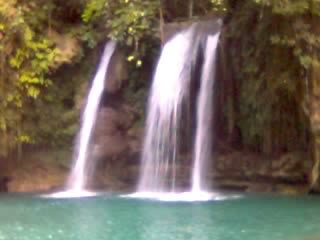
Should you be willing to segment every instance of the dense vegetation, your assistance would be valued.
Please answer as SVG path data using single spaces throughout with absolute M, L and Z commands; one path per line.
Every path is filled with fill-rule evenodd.
M 233 74 L 233 93 L 226 104 L 226 119 L 232 118 L 233 129 L 240 128 L 244 144 L 266 153 L 286 151 L 316 149 L 315 132 L 317 122 L 315 116 L 318 95 L 316 70 L 319 64 L 318 59 L 320 42 L 318 25 L 320 10 L 320 3 L 315 0 L 197 0 L 78 0 L 63 1 L 59 0 L 0 0 L 0 156 L 6 157 L 11 154 L 20 155 L 24 145 L 29 145 L 48 147 L 63 145 L 72 139 L 75 132 L 79 109 L 75 108 L 75 100 L 81 81 L 85 81 L 91 70 L 86 68 L 84 73 L 79 74 L 82 78 L 65 76 L 64 71 L 70 71 L 85 60 L 84 56 L 101 42 L 108 38 L 116 39 L 126 51 L 133 73 L 132 85 L 139 84 L 139 74 L 151 70 L 149 61 L 159 47 L 163 23 L 192 19 L 213 14 L 224 14 L 225 18 L 224 38 L 229 47 L 226 52 Z
M 230 57 L 234 71 L 241 83 L 237 85 L 240 93 L 238 97 L 241 103 L 239 111 L 240 115 L 238 120 L 247 143 L 261 146 L 265 152 L 271 152 L 282 149 L 291 150 L 306 146 L 308 126 L 305 113 L 302 107 L 308 97 L 310 89 L 310 69 L 319 62 L 316 53 L 319 47 L 319 37 L 314 30 L 313 22 L 317 17 L 319 6 L 311 1 L 266 1 L 244 1 L 234 6 L 232 19 L 228 29 L 233 47 L 230 51 Z
M 128 57 L 133 69 L 140 68 L 145 57 L 150 58 L 146 53 L 158 46 L 160 41 L 157 37 L 159 22 L 163 15 L 160 2 L 155 0 L 151 1 L 125 1 L 89 0 L 84 1 L 38 0 L 27 1 L 11 0 L 6 1 L 0 0 L 0 49 L 1 53 L 0 76 L 0 156 L 7 156 L 12 153 L 21 155 L 22 145 L 40 145 L 46 147 L 63 145 L 71 140 L 75 132 L 75 124 L 78 118 L 78 111 L 73 111 L 75 93 L 82 79 L 66 78 L 61 72 L 69 66 L 74 66 L 84 59 L 83 57 L 88 48 L 95 48 L 99 42 L 109 38 L 116 39 L 127 49 Z M 177 6 L 184 1 L 169 2 L 168 6 L 176 11 Z M 177 12 L 170 12 L 180 17 L 184 16 Z M 169 18 L 170 14 L 166 11 L 165 15 Z
M 318 133 L 319 125 L 318 117 L 319 75 L 315 73 L 319 67 L 319 52 L 320 42 L 319 29 L 316 25 L 319 21 L 320 5 L 319 1 L 283 1 L 257 0 L 255 1 L 234 1 L 231 12 L 231 17 L 227 31 L 230 46 L 228 59 L 230 59 L 233 67 L 234 79 L 238 80 L 234 85 L 235 90 L 231 101 L 240 103 L 237 107 L 233 107 L 235 122 L 241 130 L 244 143 L 250 145 L 267 154 L 295 151 L 308 151 L 313 152 L 313 159 L 319 161 L 318 151 L 319 147 Z M 316 163 L 313 173 L 313 183 L 318 177 L 318 168 Z

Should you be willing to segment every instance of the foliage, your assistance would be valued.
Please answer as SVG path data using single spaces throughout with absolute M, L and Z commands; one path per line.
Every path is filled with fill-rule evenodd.
M 57 88 L 60 83 L 51 81 L 50 75 L 54 73 L 60 65 L 66 61 L 66 58 L 51 34 L 54 30 L 54 26 L 58 24 L 59 19 L 54 19 L 53 12 L 57 14 L 60 10 L 57 4 L 59 0 L 53 1 L 33 0 L 29 1 L 7 0 L 0 0 L 0 144 L 0 156 L 7 155 L 16 147 L 21 150 L 21 144 L 26 143 L 37 143 L 41 138 L 43 145 L 48 141 L 43 136 L 52 137 L 53 131 L 41 131 L 37 128 L 46 122 L 48 129 L 54 121 L 59 126 L 58 109 L 62 107 L 62 100 L 56 96 Z M 47 111 L 52 108 L 50 106 L 54 107 L 54 111 Z M 55 117 L 55 119 L 50 119 L 50 117 Z
M 239 99 L 240 107 L 238 121 L 246 143 L 272 151 L 277 145 L 286 150 L 300 145 L 305 146 L 306 138 L 303 134 L 306 130 L 305 118 L 300 107 L 307 96 L 309 87 L 308 74 L 312 67 L 319 64 L 318 56 L 320 39 L 315 30 L 320 15 L 320 2 L 313 0 L 198 0 L 82 0 L 78 1 L 46 0 L 0 0 L 0 156 L 7 155 L 14 150 L 21 149 L 22 144 L 57 145 L 70 141 L 75 132 L 79 109 L 75 109 L 75 92 L 83 79 L 74 76 L 89 76 L 80 72 L 72 77 L 64 75 L 64 71 L 79 68 L 79 62 L 85 62 L 83 57 L 88 48 L 92 49 L 107 38 L 115 39 L 126 51 L 128 61 L 132 63 L 130 67 L 130 80 L 125 97 L 135 102 L 138 108 L 142 111 L 147 85 L 145 80 L 150 74 L 153 64 L 152 60 L 159 49 L 159 30 L 164 22 L 184 20 L 219 13 L 227 14 L 231 19 L 227 26 L 227 34 L 231 44 L 229 51 L 232 66 L 238 81 Z
M 228 10 L 228 6 L 226 1 L 224 0 L 211 0 L 212 7 L 214 12 L 226 12 Z
M 243 132 L 245 141 L 255 146 L 261 146 L 266 153 L 278 150 L 279 146 L 284 150 L 305 146 L 307 140 L 304 135 L 307 126 L 301 106 L 308 92 L 308 72 L 311 66 L 318 64 L 319 59 L 314 55 L 314 51 L 319 51 L 320 39 L 312 29 L 313 18 L 318 17 L 320 4 L 316 1 L 299 0 L 295 1 L 251 0 L 247 0 L 237 4 L 230 23 L 228 31 L 229 36 L 234 45 L 230 50 L 235 68 L 234 71 L 238 74 L 240 93 L 240 126 Z
M 150 53 L 150 47 L 158 46 L 159 37 L 159 27 L 162 21 L 175 21 L 181 18 L 186 19 L 190 17 L 208 14 L 212 12 L 225 12 L 227 8 L 225 0 L 202 0 L 198 1 L 172 0 L 168 1 L 164 0 L 113 0 L 89 0 L 82 15 L 83 21 L 91 28 L 98 25 L 103 21 L 108 32 L 108 37 L 116 40 L 129 49 L 128 54 L 128 61 L 134 63 L 137 67 L 141 66 L 143 62 L 142 58 Z M 156 44 L 151 44 L 153 42 Z
M 112 39 L 116 40 L 129 49 L 128 56 L 128 61 L 135 63 L 137 67 L 141 66 L 142 62 L 141 58 L 146 55 L 148 50 L 146 46 L 145 42 L 155 41 L 158 29 L 156 28 L 157 24 L 157 15 L 160 4 L 158 0 L 142 1 L 144 0 L 120 0 L 116 1 L 100 0 L 92 0 L 87 3 L 87 5 L 82 15 L 83 21 L 89 25 L 96 25 L 99 21 L 104 21 L 106 29 L 108 29 L 108 37 Z

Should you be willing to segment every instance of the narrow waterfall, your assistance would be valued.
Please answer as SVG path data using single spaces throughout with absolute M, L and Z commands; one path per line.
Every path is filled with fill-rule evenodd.
M 219 32 L 214 35 L 207 37 L 205 52 L 204 61 L 201 78 L 201 83 L 200 90 L 197 103 L 197 118 L 196 137 L 194 147 L 194 164 L 192 174 L 192 192 L 200 192 L 209 186 L 204 182 L 205 173 L 204 170 L 207 166 L 206 165 L 210 159 L 211 154 L 212 140 L 212 126 L 213 104 L 213 90 L 216 66 L 216 51 L 220 34 Z
M 67 186 L 68 191 L 76 192 L 80 192 L 85 190 L 87 178 L 88 176 L 86 171 L 88 162 L 88 153 L 90 141 L 92 133 L 95 123 L 99 105 L 100 101 L 104 88 L 104 84 L 106 77 L 108 66 L 115 49 L 116 43 L 110 40 L 106 45 L 96 74 L 93 80 L 92 86 L 90 90 L 88 95 L 84 112 L 82 114 L 81 123 L 81 127 L 79 135 L 79 139 L 76 145 L 75 150 L 75 156 L 74 163 L 71 174 L 68 181 Z
M 141 192 L 162 192 L 175 190 L 176 158 L 179 151 L 178 132 L 180 127 L 181 117 L 181 105 L 184 99 L 188 97 L 191 74 L 191 61 L 187 60 L 191 58 L 192 39 L 194 32 L 193 27 L 187 31 L 178 34 L 164 46 L 160 59 L 157 66 L 149 99 L 148 112 L 146 126 L 146 131 L 142 156 L 142 170 L 138 190 Z

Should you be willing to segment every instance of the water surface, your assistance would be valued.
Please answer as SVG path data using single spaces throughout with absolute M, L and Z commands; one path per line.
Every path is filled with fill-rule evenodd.
M 80 240 L 181 240 L 189 239 L 207 240 L 281 240 L 320 239 L 320 198 L 308 196 L 304 197 L 287 197 L 267 195 L 246 195 L 241 198 L 198 203 L 164 202 L 136 199 L 128 199 L 105 195 L 90 198 L 70 199 L 48 199 L 30 195 L 0 195 L 0 240 L 42 240 L 46 239 L 67 240 L 75 239 Z

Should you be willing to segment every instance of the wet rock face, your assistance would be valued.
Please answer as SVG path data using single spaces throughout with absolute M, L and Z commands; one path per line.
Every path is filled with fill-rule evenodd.
M 102 101 L 101 108 L 98 115 L 94 137 L 94 141 L 95 145 L 94 150 L 94 156 L 99 159 L 104 159 L 106 160 L 112 158 L 118 158 L 124 155 L 128 155 L 132 154 L 132 146 L 137 138 L 130 135 L 130 131 L 137 120 L 138 116 L 136 109 L 132 108 L 129 103 L 126 103 L 123 94 L 123 89 L 125 89 L 128 82 L 127 62 L 124 54 L 121 50 L 117 49 L 111 59 L 105 84 L 105 92 Z
M 116 190 L 132 188 L 136 185 L 137 175 L 139 171 L 139 160 L 143 135 L 143 131 L 139 128 L 137 123 L 141 117 L 138 110 L 134 108 L 132 103 L 128 102 L 124 94 L 129 82 L 127 70 L 127 62 L 123 53 L 118 49 L 113 56 L 109 67 L 105 85 L 105 90 L 102 99 L 93 137 L 93 157 L 96 162 L 94 181 L 92 183 L 93 188 L 108 190 Z
M 120 50 L 117 49 L 111 59 L 105 83 L 105 86 L 107 93 L 112 94 L 119 92 L 124 85 L 128 77 L 126 61 L 124 53 Z
M 312 191 L 316 193 L 320 193 L 320 67 L 314 66 L 311 71 L 312 75 L 310 80 L 311 90 L 308 97 L 308 101 L 305 102 L 304 109 L 306 114 L 309 118 L 311 127 L 312 143 L 312 148 L 313 166 L 311 174 L 311 185 Z M 314 31 L 319 32 L 320 30 L 317 24 L 313 24 Z
M 254 192 L 282 192 L 289 193 L 307 191 L 308 181 L 308 176 L 311 166 L 311 160 L 308 162 L 308 155 L 301 152 L 297 152 L 287 153 L 277 157 L 267 158 L 258 154 L 233 151 L 235 152 L 226 153 L 216 156 L 215 161 L 215 169 L 213 173 L 214 182 L 223 187 L 237 188 Z
M 96 146 L 94 150 L 94 154 L 99 158 L 106 158 L 115 157 L 129 151 L 132 139 L 128 132 L 135 122 L 136 119 L 134 109 L 129 109 L 131 108 L 124 104 L 117 107 L 118 108 L 106 107 L 101 109 L 98 116 L 97 123 L 94 136 L 94 141 Z
M 256 177 L 277 179 L 285 181 L 292 182 L 307 181 L 306 177 L 308 172 L 309 172 L 310 166 L 304 166 L 303 164 L 307 157 L 305 154 L 297 152 L 298 153 L 290 153 L 284 154 L 279 157 L 269 158 L 262 157 L 256 154 L 240 152 L 234 152 L 232 153 L 223 155 L 218 157 L 216 163 L 217 168 L 216 171 L 220 173 L 236 175 L 246 177 L 248 178 L 252 177 Z
M 193 25 L 197 25 L 197 29 L 201 32 L 215 33 L 220 27 L 221 22 L 222 24 L 222 19 L 220 23 L 219 21 L 220 21 L 218 17 L 214 16 L 207 16 L 209 17 L 202 18 L 197 21 L 193 20 L 191 21 L 175 22 L 167 24 L 164 25 L 163 34 L 163 40 L 162 38 L 163 43 L 167 42 L 169 40 L 177 33 L 187 29 L 188 28 Z
M 131 127 L 135 119 L 135 115 L 134 110 L 131 109 L 124 105 L 122 105 L 117 108 L 107 107 L 102 108 L 98 114 L 98 118 L 96 130 L 96 134 L 100 135 L 101 133 L 105 135 L 109 135 L 125 131 Z
M 9 186 L 8 186 L 10 181 L 12 180 L 8 177 L 6 176 L 4 177 L 0 177 L 0 192 L 8 192 L 9 190 Z

